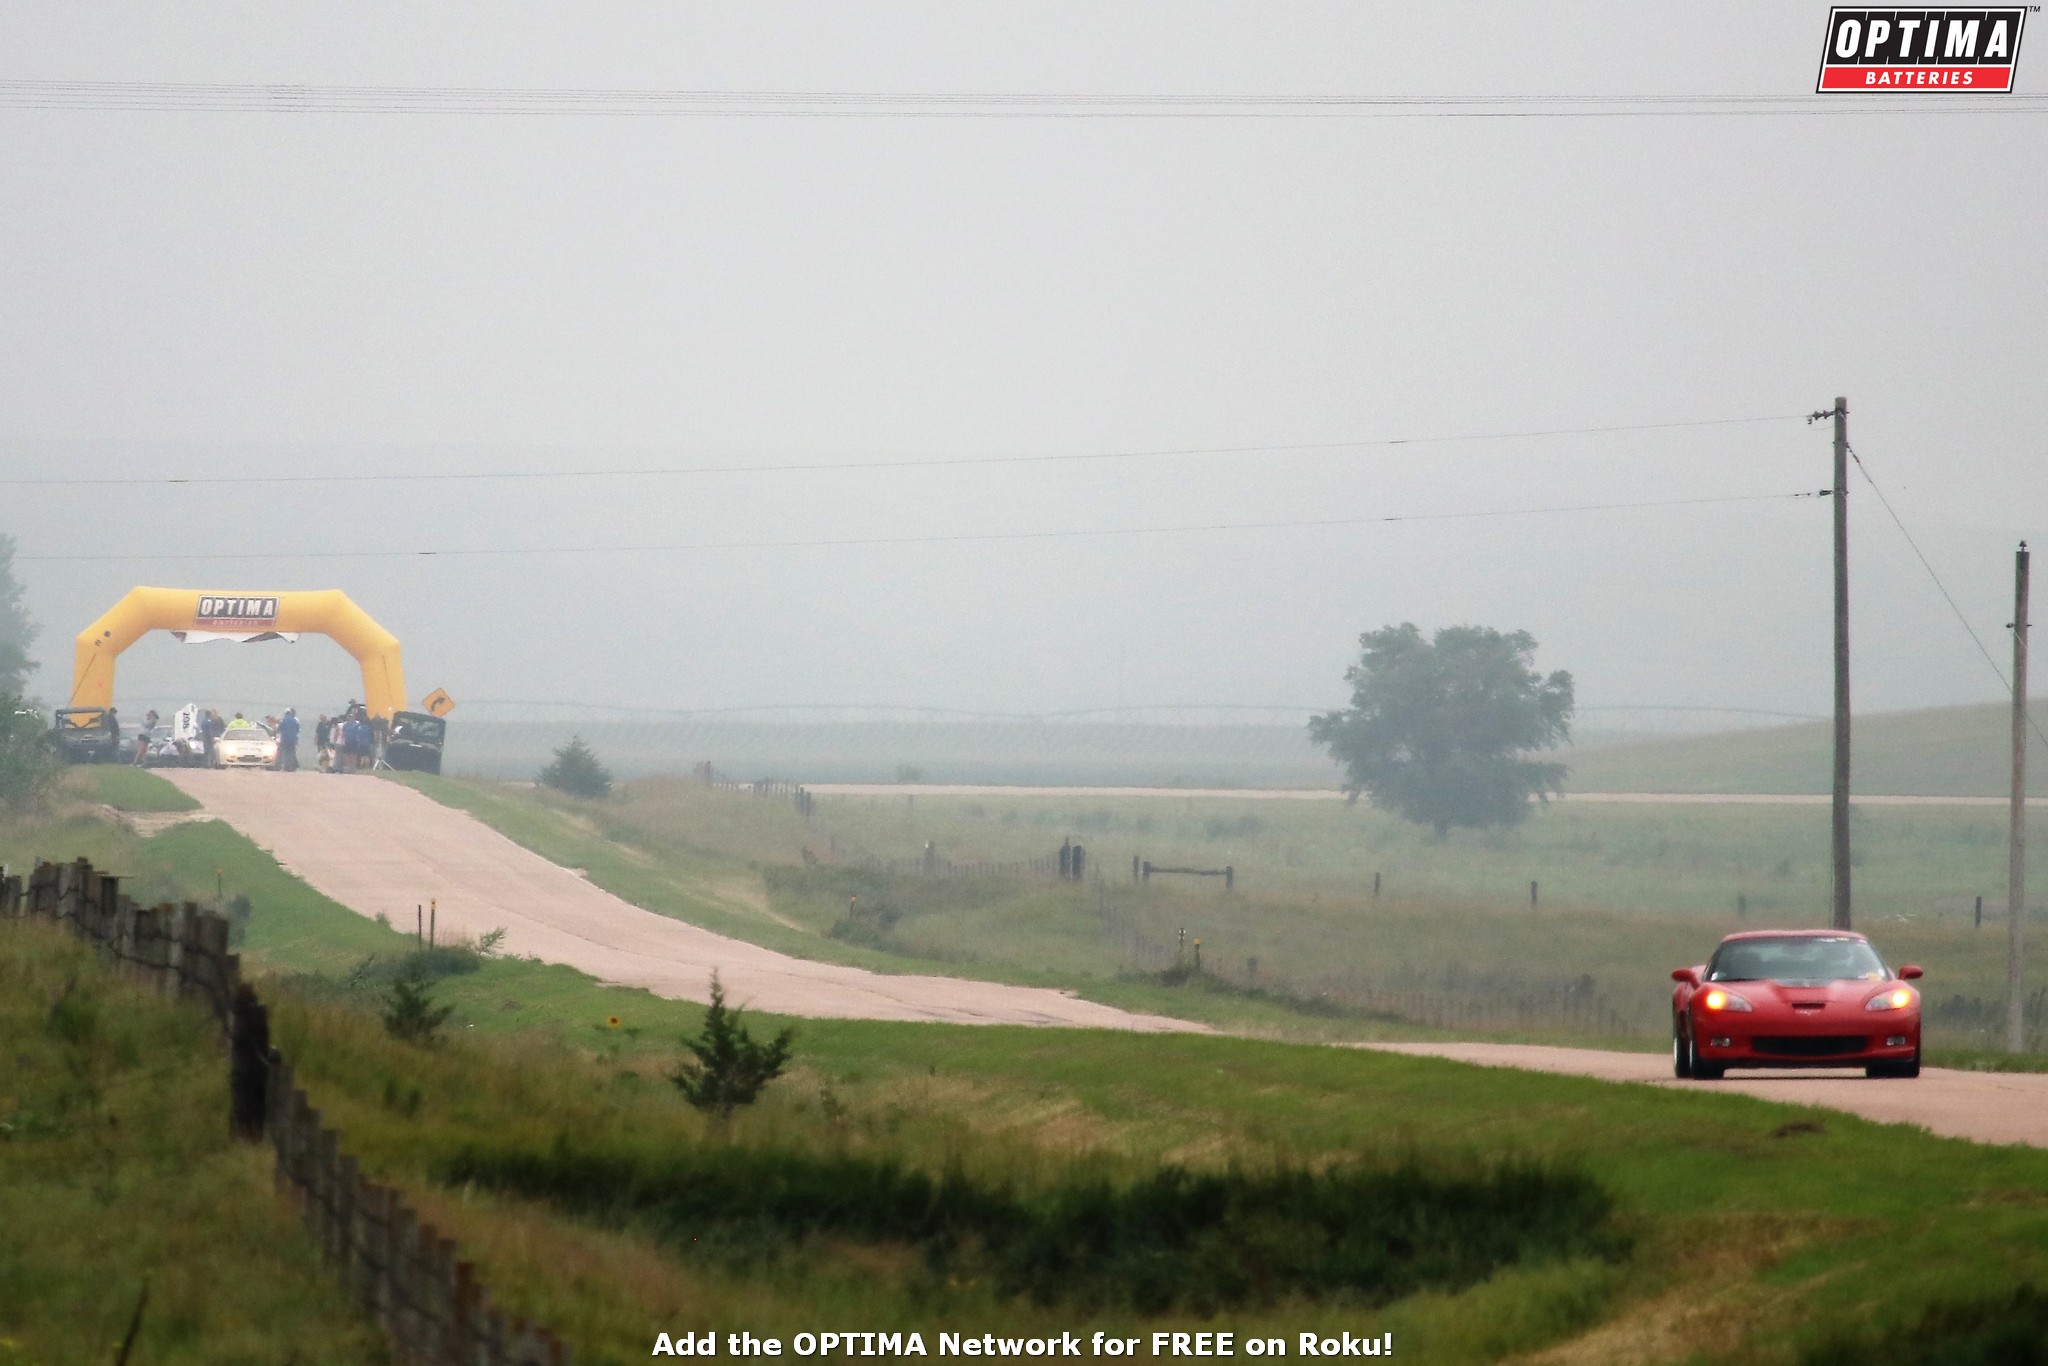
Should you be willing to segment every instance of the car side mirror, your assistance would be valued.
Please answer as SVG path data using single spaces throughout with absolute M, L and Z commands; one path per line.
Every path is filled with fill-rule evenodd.
M 1912 980 L 1921 978 L 1924 974 L 1922 969 L 1919 965 L 1907 964 L 1900 968 L 1898 975 L 1901 980 Z
M 1689 985 L 1696 986 L 1700 983 L 1697 968 L 1685 967 L 1672 970 L 1671 975 L 1672 980 Z

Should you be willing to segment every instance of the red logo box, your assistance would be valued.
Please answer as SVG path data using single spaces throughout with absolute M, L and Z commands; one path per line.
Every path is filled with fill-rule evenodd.
M 1884 10 L 1831 8 L 1816 93 L 1996 93 L 2011 91 L 2027 9 L 2022 7 L 1963 10 Z

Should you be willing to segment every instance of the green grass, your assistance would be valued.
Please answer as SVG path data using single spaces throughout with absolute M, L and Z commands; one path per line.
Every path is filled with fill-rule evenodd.
M 633 1225 L 681 1253 L 700 1252 L 707 1233 L 758 1259 L 805 1240 L 841 1238 L 915 1248 L 934 1279 L 986 1278 L 999 1295 L 1045 1305 L 1124 1310 L 1154 1316 L 1177 1310 L 1214 1314 L 1291 1298 L 1338 1298 L 1376 1308 L 1426 1289 L 1464 1290 L 1507 1268 L 1585 1257 L 1622 1261 L 1627 1242 L 1608 1228 L 1613 1202 L 1585 1173 L 1521 1162 L 1453 1172 L 1420 1162 L 1194 1171 L 1168 1163 L 1135 1180 L 1110 1180 L 1080 1168 L 1036 1189 L 976 1177 L 956 1165 L 935 1176 L 887 1156 L 723 1143 L 600 1150 L 561 1142 L 545 1151 L 487 1142 L 469 1146 L 435 1167 L 435 1179 L 542 1199 L 581 1217 Z
M 0 1190 L 0 1364 L 111 1362 L 146 1285 L 148 1297 L 131 1361 L 156 1363 L 276 1362 L 373 1363 L 385 1360 L 379 1336 L 346 1305 L 290 1211 L 273 1193 L 268 1150 L 228 1139 L 226 1071 L 212 1018 L 115 978 L 68 935 L 45 925 L 0 924 Z
M 883 1330 L 1006 1332 L 1227 1328 L 1244 1333 L 1395 1331 L 1404 1357 L 1428 1363 L 1482 1362 L 1571 1342 L 1603 1360 L 1600 1344 L 1682 1342 L 1709 1361 L 1786 1362 L 1848 1332 L 1906 1330 L 1943 1304 L 1990 1300 L 2048 1280 L 2048 1152 L 1970 1145 L 1841 1115 L 1704 1092 L 1670 1092 L 1247 1039 L 751 1018 L 756 1031 L 796 1025 L 796 1067 L 726 1131 L 707 1124 L 664 1080 L 703 1011 L 536 963 L 494 958 L 435 983 L 435 996 L 457 1008 L 446 1043 L 426 1050 L 388 1039 L 376 1020 L 379 975 L 353 973 L 365 956 L 406 954 L 412 943 L 301 887 L 233 832 L 203 821 L 118 847 L 161 880 L 189 879 L 251 897 L 247 952 L 275 1006 L 276 1032 L 321 1107 L 374 1174 L 405 1186 L 429 1218 L 459 1239 L 504 1302 L 567 1333 L 585 1363 L 643 1360 L 654 1328 L 712 1327 L 784 1334 L 829 1323 Z M 705 1218 L 698 1230 L 447 1180 L 465 1151 L 673 1154 L 711 1162 L 725 1146 L 826 1162 L 852 1157 L 935 1178 L 959 1170 L 985 1188 L 1050 1193 L 1077 1184 L 1132 1189 L 1165 1166 L 1195 1172 L 1398 1168 L 1420 1156 L 1436 1170 L 1533 1163 L 1596 1174 L 1632 1255 L 1528 1257 L 1471 1285 L 1418 1290 L 1375 1308 L 1370 1296 L 1301 1291 L 1219 1316 L 1043 1303 L 988 1263 L 934 1264 L 915 1240 L 840 1227 L 763 1240 L 741 1219 Z M 1507 925 L 1497 910 L 1425 931 L 1441 907 L 1416 913 L 1416 945 L 1451 940 L 1475 954 L 1535 953 L 1539 931 L 1503 950 L 1479 942 Z M 1592 940 L 1630 931 L 1565 919 Z M 184 1260 L 210 1277 L 210 1248 L 191 1247 Z M 150 1247 L 171 1233 L 148 1227 L 123 1233 Z M 547 829 L 564 840 L 580 828 L 566 818 Z
M 158 774 L 126 765 L 94 765 L 72 770 L 80 784 L 98 801 L 119 811 L 147 813 L 170 813 L 197 810 L 201 804 Z
M 1760 730 L 1662 738 L 1572 751 L 1565 755 L 1571 770 L 1566 790 L 1584 792 L 1776 793 L 1826 793 L 1832 791 L 1832 722 L 1815 722 Z M 2010 793 L 2010 705 L 2001 703 L 1860 716 L 1854 720 L 1854 790 L 1860 795 L 1956 795 L 2003 797 Z M 2036 734 L 2030 738 L 2029 792 L 2036 796 L 2048 795 L 2048 751 Z M 2048 731 L 2048 702 L 2029 703 L 2035 723 Z
M 645 908 L 802 956 L 897 971 L 950 973 L 1076 989 L 1095 1000 L 1244 1030 L 1323 1039 L 1453 1034 L 1659 1048 L 1666 1038 L 1670 967 L 1702 961 L 1720 935 L 1740 928 L 1827 923 L 1826 809 L 1556 804 L 1517 830 L 1435 837 L 1384 814 L 1335 802 L 1175 798 L 1017 797 L 822 798 L 808 823 L 786 803 L 718 792 L 672 778 L 634 781 L 608 802 L 580 802 L 531 789 L 434 778 L 414 785 Z M 1986 1060 L 2002 1036 L 2004 829 L 2001 813 L 1964 808 L 1864 808 L 1857 812 L 1859 922 L 1892 960 L 1926 967 L 1931 1046 Z M 1085 843 L 1101 881 L 1078 886 L 1042 879 L 947 879 L 869 872 L 855 858 L 914 859 L 928 843 L 955 862 L 1019 860 L 1051 853 L 1068 836 Z M 1239 888 L 1161 878 L 1136 886 L 1128 877 L 1133 854 L 1164 864 L 1238 867 Z M 2048 980 L 2048 934 L 2030 936 L 2031 980 Z M 1991 892 L 1985 927 L 1974 926 L 1974 896 Z M 2038 812 L 2035 838 L 2048 837 L 2048 812 Z M 1203 973 L 1185 976 L 1199 951 Z
M 1191 1326 L 1268 1333 L 1393 1330 L 1410 1358 L 1429 1363 L 1487 1361 L 1600 1330 L 1642 1336 L 1693 1303 L 1716 1306 L 1694 1339 L 1707 1360 L 1782 1361 L 1839 1329 L 1907 1324 L 1933 1304 L 2048 1282 L 2048 1153 L 1939 1140 L 1917 1131 L 1724 1094 L 1674 1093 L 1398 1057 L 1225 1038 L 799 1020 L 797 1068 L 723 1132 L 683 1105 L 663 1079 L 702 1009 L 598 987 L 591 1003 L 624 1018 L 618 1031 L 579 1022 L 511 1032 L 466 1027 L 521 981 L 521 964 L 495 963 L 440 984 L 463 1005 L 450 1043 L 425 1051 L 384 1039 L 363 1003 L 338 987 L 278 986 L 280 1031 L 322 1105 L 374 1168 L 408 1185 L 479 1254 L 491 1283 L 577 1340 L 580 1361 L 622 1361 L 644 1355 L 647 1322 L 786 1333 L 830 1320 L 883 1330 L 1047 1331 Z M 661 1163 L 726 1172 L 776 1152 L 824 1164 L 855 1159 L 938 1180 L 961 1171 L 979 1187 L 1051 1192 L 1077 1181 L 1127 1187 L 1168 1164 L 1199 1173 L 1353 1164 L 1390 1171 L 1422 1154 L 1437 1167 L 1531 1161 L 1598 1173 L 1633 1256 L 1527 1260 L 1465 1289 L 1421 1290 L 1375 1310 L 1368 1295 L 1298 1294 L 1209 1317 L 1040 1303 L 993 1267 L 931 1261 L 913 1238 L 838 1224 L 764 1238 L 744 1208 L 661 1208 Z M 479 1154 L 615 1154 L 636 1174 L 544 1200 L 550 1179 L 467 1181 L 491 1173 L 461 1165 Z M 789 1196 L 801 1183 L 762 1183 Z

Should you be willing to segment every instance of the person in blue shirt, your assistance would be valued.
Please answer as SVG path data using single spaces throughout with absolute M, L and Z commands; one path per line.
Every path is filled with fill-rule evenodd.
M 294 708 L 287 708 L 277 726 L 278 744 L 278 754 L 276 766 L 280 771 L 296 772 L 299 766 L 296 750 L 300 732 L 300 723 Z

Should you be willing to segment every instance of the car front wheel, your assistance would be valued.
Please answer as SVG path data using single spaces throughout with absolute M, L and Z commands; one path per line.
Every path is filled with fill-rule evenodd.
M 1673 1036 L 1672 1051 L 1673 1073 L 1677 1079 L 1692 1079 L 1695 1062 L 1690 1039 L 1679 1018 L 1674 1015 L 1672 1032 Z
M 1686 1075 L 1695 1080 L 1706 1081 L 1720 1080 L 1725 1074 L 1725 1067 L 1713 1065 L 1702 1061 L 1698 1052 L 1696 1037 L 1691 1029 L 1684 1030 L 1684 1053 L 1687 1070 Z

